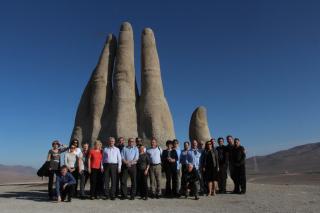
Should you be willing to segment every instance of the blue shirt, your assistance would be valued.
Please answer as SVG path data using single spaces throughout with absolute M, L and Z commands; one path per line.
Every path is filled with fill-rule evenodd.
M 190 150 L 183 150 L 182 152 L 181 150 L 180 158 L 180 162 L 182 165 L 193 164 L 193 158 L 192 154 Z
M 196 149 L 192 149 L 190 150 L 192 157 L 192 162 L 194 166 L 198 171 L 200 167 L 200 162 L 202 161 L 200 161 L 202 153 L 202 150 Z
M 177 170 L 181 169 L 180 168 L 180 159 L 181 149 L 179 148 L 173 150 L 177 150 L 176 151 L 178 158 L 178 160 L 176 162 L 177 166 Z
M 132 147 L 127 146 L 122 149 L 121 154 L 122 160 L 129 161 L 133 161 L 133 164 L 135 164 L 139 157 L 139 152 L 137 147 L 130 146 Z
M 76 184 L 76 180 L 75 179 L 72 175 L 71 173 L 67 172 L 65 176 L 59 175 L 57 175 L 56 180 L 56 190 L 57 196 L 60 196 L 60 191 L 61 187 L 65 185 L 66 184 L 71 185 Z
M 161 162 L 162 149 L 159 147 L 155 147 L 157 148 L 149 148 L 147 151 L 148 156 L 149 154 L 150 159 L 150 163 L 153 164 L 160 164 Z

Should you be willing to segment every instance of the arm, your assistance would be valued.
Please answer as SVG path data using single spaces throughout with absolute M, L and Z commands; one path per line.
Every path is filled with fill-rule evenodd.
M 68 182 L 65 184 L 71 185 L 76 184 L 76 181 L 72 174 L 68 173 L 67 172 L 68 178 Z
M 121 153 L 122 164 L 123 162 L 126 166 L 128 163 L 129 162 L 125 160 L 125 151 L 126 147 L 124 147 L 121 152 L 120 155 Z
M 139 153 L 138 148 L 135 148 L 135 156 L 132 162 L 134 164 L 136 164 L 139 158 Z
M 47 161 L 50 161 L 51 159 L 51 154 L 49 150 L 47 157 Z
M 91 152 L 89 152 L 88 159 L 88 171 L 90 175 L 91 172 Z
M 147 166 L 144 172 L 144 175 L 147 175 L 150 167 L 150 159 L 149 155 L 146 155 L 146 160 Z
M 119 150 L 118 148 L 117 154 L 118 168 L 118 172 L 120 173 L 121 172 L 121 168 L 122 164 L 121 155 Z

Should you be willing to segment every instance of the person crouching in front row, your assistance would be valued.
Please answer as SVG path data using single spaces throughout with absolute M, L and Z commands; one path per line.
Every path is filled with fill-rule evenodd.
M 62 166 L 59 175 L 57 175 L 56 182 L 56 186 L 57 200 L 58 202 L 65 201 L 66 197 L 68 197 L 67 201 L 70 202 L 71 202 L 74 189 L 76 182 L 75 178 L 72 175 L 68 170 L 67 166 Z
M 181 190 L 182 194 L 184 194 L 186 199 L 188 196 L 190 191 L 195 196 L 195 200 L 199 200 L 198 194 L 199 190 L 199 179 L 200 181 L 199 175 L 195 167 L 191 164 L 192 163 L 188 164 L 181 181 L 181 186 L 182 186 Z

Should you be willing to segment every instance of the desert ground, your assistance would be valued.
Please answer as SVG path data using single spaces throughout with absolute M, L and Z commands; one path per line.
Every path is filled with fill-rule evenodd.
M 239 195 L 227 194 L 210 197 L 203 196 L 197 201 L 192 198 L 167 199 L 151 200 L 145 201 L 137 199 L 134 201 L 127 201 L 117 200 L 113 201 L 107 200 L 81 200 L 75 199 L 70 203 L 58 203 L 47 201 L 46 186 L 43 184 L 15 185 L 6 185 L 0 186 L 0 207 L 1 213 L 16 213 L 20 212 L 27 213 L 65 212 L 72 213 L 124 212 L 151 212 L 155 213 L 160 212 L 217 212 L 235 212 L 239 213 L 258 212 L 301 212 L 305 213 L 310 212 L 319 212 L 320 206 L 320 185 L 295 185 L 248 183 L 248 190 L 246 195 Z

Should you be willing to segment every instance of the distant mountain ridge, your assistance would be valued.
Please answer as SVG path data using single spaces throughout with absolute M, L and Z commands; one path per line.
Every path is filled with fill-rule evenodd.
M 38 171 L 34 168 L 29 166 L 23 166 L 17 165 L 11 166 L 0 164 L 0 184 L 7 183 L 13 183 L 31 181 L 37 181 L 41 180 L 37 177 L 36 171 Z
M 295 173 L 320 173 L 320 142 L 315 143 L 311 143 L 294 147 L 289 149 L 276 152 L 275 153 L 263 156 L 255 156 L 247 159 L 246 164 L 248 174 L 272 174 Z

